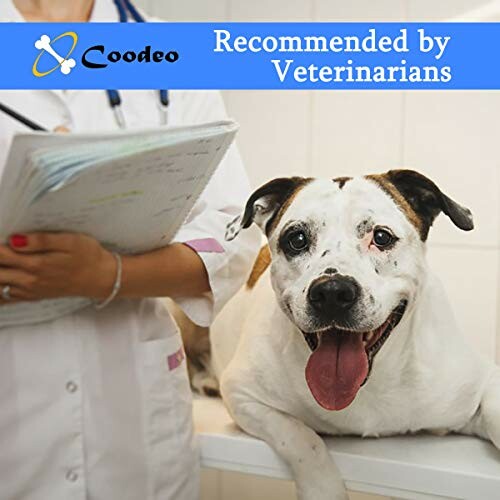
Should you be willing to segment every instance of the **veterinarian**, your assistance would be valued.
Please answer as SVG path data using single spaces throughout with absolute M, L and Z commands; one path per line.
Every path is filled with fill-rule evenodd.
M 248 195 L 249 185 L 236 148 L 232 147 L 173 243 L 163 249 L 137 256 L 115 257 L 91 237 L 69 233 L 12 234 L 7 245 L 0 247 L 0 307 L 19 301 L 69 296 L 90 296 L 101 309 L 90 307 L 50 322 L 0 328 L 0 499 L 195 500 L 198 496 L 198 455 L 193 438 L 191 397 L 180 336 L 161 300 L 149 297 L 172 296 L 195 323 L 206 326 L 229 297 L 243 284 L 259 245 L 259 235 L 246 232 L 233 243 L 224 242 L 225 225 L 239 213 Z M 73 132 L 118 130 L 121 125 L 105 91 L 26 91 L 0 92 L 0 102 L 49 129 Z M 158 91 L 120 91 L 122 120 L 127 128 L 159 126 L 168 115 L 168 125 L 187 125 L 225 118 L 224 104 L 218 92 L 170 92 L 168 110 L 162 109 Z M 121 14 L 112 0 L 1 0 L 0 21 L 108 22 L 120 20 Z M 6 114 L 0 114 L 0 170 L 4 166 L 11 139 L 15 133 L 29 130 Z

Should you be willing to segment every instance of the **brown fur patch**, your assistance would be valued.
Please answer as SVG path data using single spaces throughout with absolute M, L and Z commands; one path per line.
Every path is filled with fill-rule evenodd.
M 422 240 L 425 240 L 426 236 L 426 231 L 423 222 L 405 198 L 388 178 L 385 174 L 373 174 L 365 176 L 366 179 L 371 180 L 378 184 L 381 189 L 389 195 L 411 223 L 412 223 L 419 233 Z
M 333 179 L 333 182 L 338 183 L 340 189 L 342 189 L 346 183 L 347 182 L 353 179 L 350 177 L 343 176 L 345 177 L 338 177 Z
M 284 214 L 295 198 L 302 188 L 303 188 L 313 180 L 312 178 L 301 178 L 297 183 L 294 190 L 290 194 L 267 224 L 266 227 L 266 232 L 268 236 L 275 228 L 278 224 Z
M 253 288 L 261 276 L 269 266 L 271 262 L 271 255 L 269 246 L 266 245 L 261 248 L 259 253 L 255 261 L 250 275 L 248 279 L 246 284 L 248 288 Z

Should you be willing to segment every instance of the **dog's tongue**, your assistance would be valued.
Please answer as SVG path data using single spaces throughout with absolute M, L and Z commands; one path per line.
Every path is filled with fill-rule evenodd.
M 317 402 L 327 410 L 341 410 L 348 406 L 354 399 L 361 385 L 366 378 L 369 370 L 368 361 L 361 333 L 349 333 L 329 332 L 319 336 L 319 344 L 315 351 L 310 355 L 305 372 L 306 380 L 310 390 Z

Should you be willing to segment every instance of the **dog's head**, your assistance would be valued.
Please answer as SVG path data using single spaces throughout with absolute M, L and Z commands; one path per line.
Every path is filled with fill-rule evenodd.
M 428 178 L 412 170 L 393 170 L 383 174 L 356 178 L 310 179 L 296 177 L 275 179 L 255 191 L 248 200 L 243 216 L 230 227 L 234 234 L 254 222 L 267 234 L 272 257 L 271 279 L 280 307 L 302 333 L 312 352 L 306 368 L 306 379 L 313 396 L 323 408 L 339 410 L 349 405 L 367 379 L 374 359 L 415 299 L 424 263 L 424 244 L 433 221 L 440 212 L 446 214 L 456 226 L 463 230 L 471 230 L 473 226 L 471 212 L 448 197 Z

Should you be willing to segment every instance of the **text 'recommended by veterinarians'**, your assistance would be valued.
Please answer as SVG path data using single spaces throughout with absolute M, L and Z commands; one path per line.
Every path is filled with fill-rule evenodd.
M 280 56 L 279 59 L 270 59 L 281 84 L 290 78 L 299 83 L 312 83 L 373 82 L 377 83 L 392 82 L 449 82 L 452 78 L 451 67 L 447 65 L 440 65 L 440 61 L 452 36 L 428 35 L 424 28 L 416 29 L 418 40 L 417 46 L 413 50 L 409 48 L 408 28 L 402 28 L 396 36 L 380 35 L 375 28 L 369 28 L 367 36 L 351 35 L 322 35 L 254 36 L 249 37 L 241 36 L 232 37 L 231 32 L 227 30 L 214 30 L 216 38 L 215 52 L 248 52 L 257 53 L 262 52 Z M 297 65 L 291 57 L 294 53 L 317 54 L 342 54 L 346 56 L 344 65 Z M 402 56 L 398 66 L 369 66 L 356 64 L 355 57 L 359 54 L 376 54 L 378 53 L 387 54 L 394 53 Z M 404 56 L 412 51 L 432 55 L 436 64 L 423 66 L 409 65 Z

